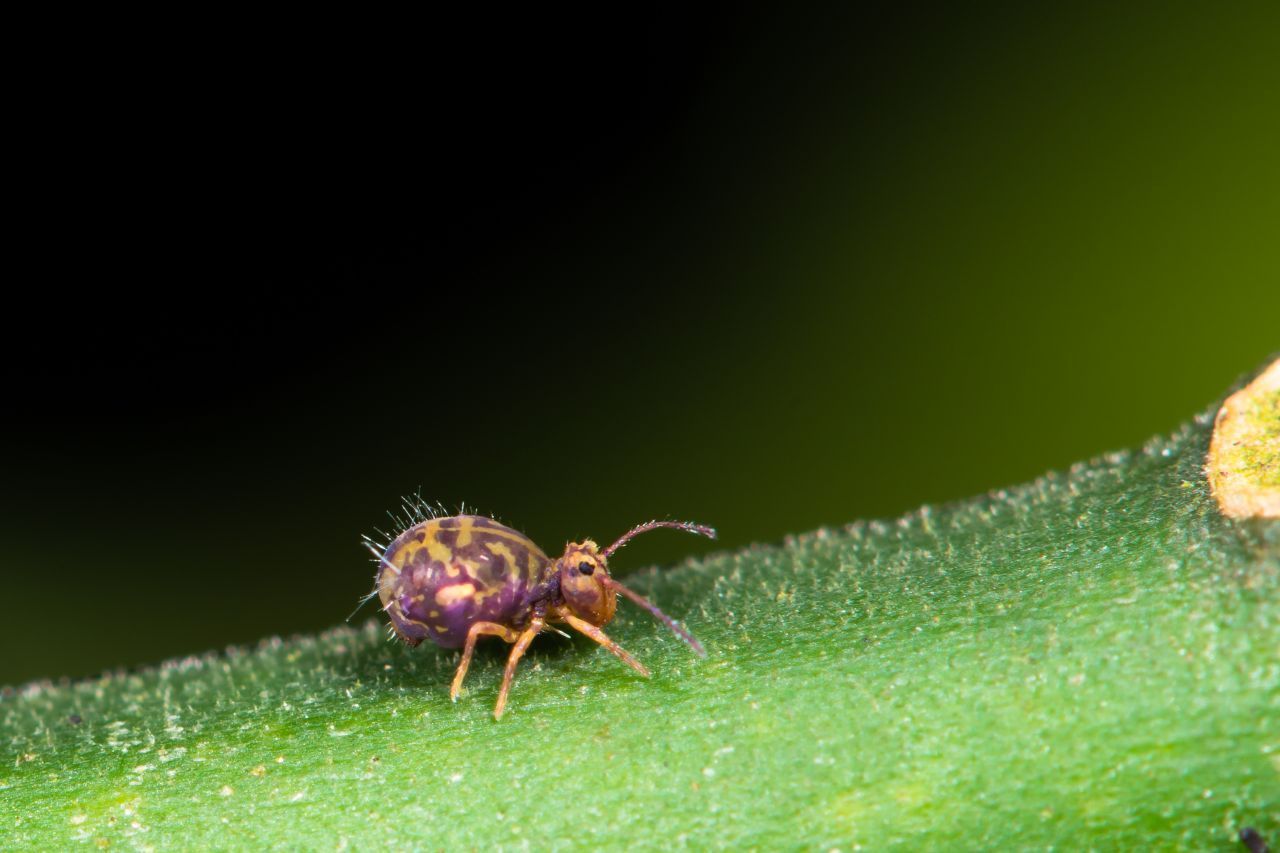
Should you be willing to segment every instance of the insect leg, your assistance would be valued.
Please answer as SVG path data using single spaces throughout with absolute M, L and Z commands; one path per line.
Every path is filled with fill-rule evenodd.
M 646 678 L 650 676 L 649 670 L 619 646 L 598 627 L 587 622 L 567 612 L 561 612 L 558 617 L 566 622 L 571 626 L 604 647 L 637 672 Z
M 519 636 L 509 655 L 494 712 L 495 719 L 501 719 L 503 714 L 509 691 L 517 665 L 534 637 L 539 633 L 544 626 L 544 618 L 540 613 L 533 617 L 528 626 Z
M 462 658 L 453 680 L 450 692 L 451 701 L 456 702 L 471 661 L 477 640 L 482 635 L 491 635 L 498 636 L 508 643 L 516 643 L 520 637 L 517 632 L 501 624 L 481 621 L 473 624 L 469 629 Z

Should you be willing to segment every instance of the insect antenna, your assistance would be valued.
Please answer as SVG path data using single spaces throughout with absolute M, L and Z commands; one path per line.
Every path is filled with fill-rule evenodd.
M 659 521 L 655 520 L 638 525 L 630 530 L 602 552 L 606 559 L 619 550 L 633 538 L 640 534 L 654 529 L 669 528 L 681 530 L 703 536 L 712 539 L 716 539 L 716 531 L 712 527 L 691 522 L 667 521 Z
M 674 633 L 691 646 L 699 656 L 706 657 L 706 651 L 696 638 L 647 599 L 610 577 L 606 580 L 610 586 L 646 610 L 652 615 L 663 623 Z
M 717 535 L 714 528 L 692 522 L 668 521 L 659 521 L 655 520 L 638 525 L 627 532 L 601 553 L 607 559 L 624 546 L 633 538 L 645 532 L 657 529 L 667 528 L 676 529 L 714 539 Z M 694 649 L 698 655 L 705 657 L 706 653 L 701 644 L 686 630 L 647 599 L 610 577 L 605 581 L 613 588 L 649 612 Z

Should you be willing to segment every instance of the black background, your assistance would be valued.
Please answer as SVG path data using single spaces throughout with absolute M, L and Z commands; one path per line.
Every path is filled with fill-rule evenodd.
M 1178 20 L 1136 9 L 1101 19 L 1087 10 L 955 9 L 942 5 L 848 7 L 835 16 L 736 11 L 395 20 L 102 20 L 40 37 L 11 112 L 9 270 L 3 314 L 0 589 L 7 604 L 0 681 L 94 671 L 334 624 L 368 587 L 372 568 L 357 544 L 408 491 L 455 506 L 462 500 L 525 530 L 554 553 L 567 538 L 609 538 L 647 517 L 688 517 L 720 525 L 726 547 L 978 493 L 1174 427 L 1275 348 L 1275 177 L 1264 136 L 1276 128 L 1258 97 L 1275 74 L 1252 20 Z M 631 568 L 708 550 L 698 542 L 660 533 L 627 553 Z M 1258 133 L 1211 133 L 1219 107 Z

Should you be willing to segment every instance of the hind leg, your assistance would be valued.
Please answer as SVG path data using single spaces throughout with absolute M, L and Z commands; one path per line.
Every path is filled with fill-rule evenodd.
M 508 643 L 516 643 L 520 637 L 519 633 L 501 624 L 490 622 L 476 622 L 469 629 L 461 661 L 454 677 L 450 692 L 451 701 L 456 702 L 471 661 L 478 638 L 483 635 L 499 636 Z

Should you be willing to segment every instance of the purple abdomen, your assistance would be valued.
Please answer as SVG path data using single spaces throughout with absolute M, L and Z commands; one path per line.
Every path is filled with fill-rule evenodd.
M 379 565 L 378 593 L 397 633 L 412 646 L 427 638 L 445 648 L 462 647 L 471 625 L 482 620 L 518 629 L 529 619 L 530 592 L 549 575 L 553 563 L 528 537 L 493 520 L 477 516 L 458 516 L 424 521 L 401 533 L 389 546 Z

